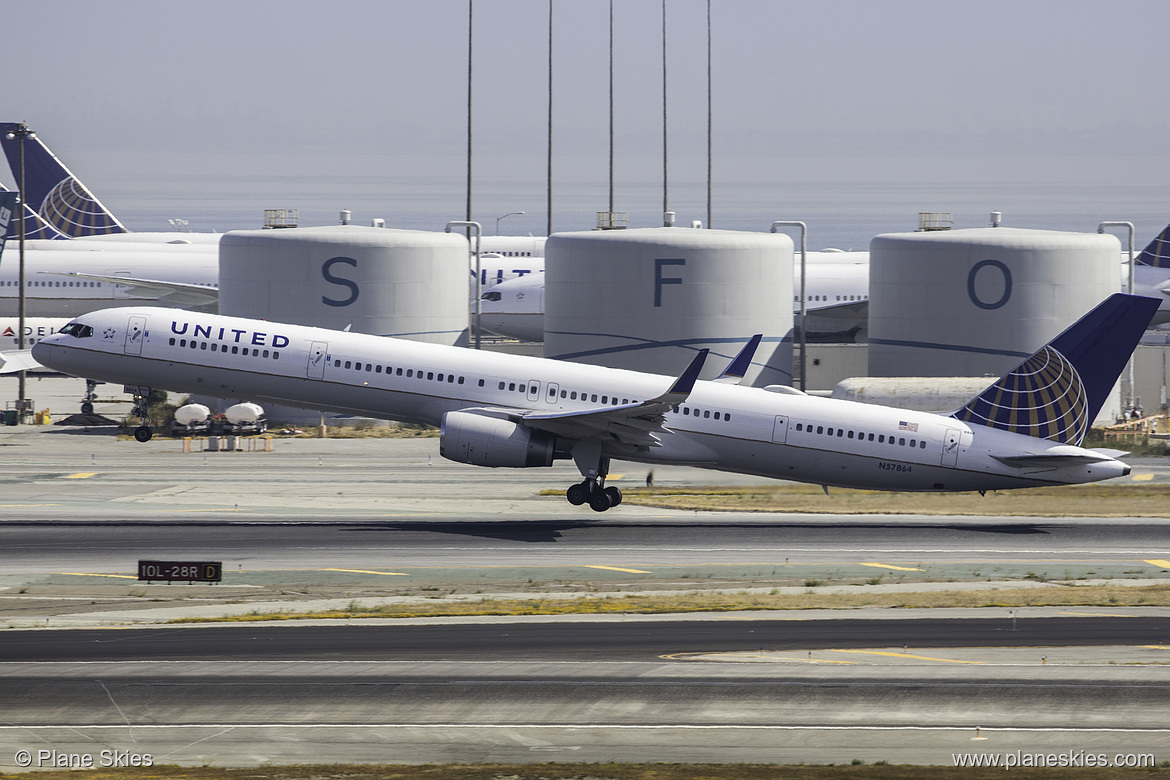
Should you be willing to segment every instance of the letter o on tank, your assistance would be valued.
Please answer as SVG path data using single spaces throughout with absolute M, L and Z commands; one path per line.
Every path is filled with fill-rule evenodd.
M 967 289 L 970 300 L 978 307 L 985 310 L 994 310 L 1002 307 L 1010 300 L 1013 284 L 1011 271 L 1002 261 L 991 259 L 986 259 L 975 264 L 970 270 L 967 280 Z M 985 268 L 994 269 L 986 273 L 994 275 L 997 270 L 1002 276 L 1003 291 L 1001 297 L 997 300 L 989 302 L 981 299 L 976 289 L 977 275 Z

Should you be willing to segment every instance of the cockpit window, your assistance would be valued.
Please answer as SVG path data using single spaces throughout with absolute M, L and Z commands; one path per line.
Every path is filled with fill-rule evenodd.
M 94 336 L 94 330 L 92 326 L 85 325 L 79 322 L 73 322 L 60 329 L 60 333 L 78 338 L 85 338 Z
M 502 299 L 502 294 L 496 291 L 492 291 L 485 293 L 481 296 L 482 300 L 497 302 Z

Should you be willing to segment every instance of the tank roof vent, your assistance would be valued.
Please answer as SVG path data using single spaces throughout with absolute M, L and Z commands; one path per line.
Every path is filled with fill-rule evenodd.
M 951 230 L 953 221 L 951 213 L 919 212 L 919 231 L 930 231 Z

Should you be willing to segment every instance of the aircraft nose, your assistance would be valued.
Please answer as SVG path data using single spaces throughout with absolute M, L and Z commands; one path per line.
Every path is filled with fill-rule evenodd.
M 52 350 L 52 345 L 45 340 L 42 340 L 33 345 L 31 349 L 31 353 L 34 359 L 43 366 L 49 366 L 49 362 Z

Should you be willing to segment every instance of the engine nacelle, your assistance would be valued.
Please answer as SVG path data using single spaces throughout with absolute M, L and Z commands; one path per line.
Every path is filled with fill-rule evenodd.
M 440 438 L 440 453 L 443 457 L 458 462 L 487 467 L 546 467 L 552 465 L 554 458 L 555 435 L 529 429 L 508 420 L 495 418 L 470 412 L 447 412 L 442 418 Z

